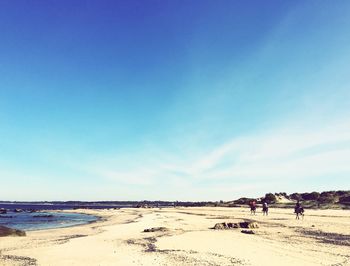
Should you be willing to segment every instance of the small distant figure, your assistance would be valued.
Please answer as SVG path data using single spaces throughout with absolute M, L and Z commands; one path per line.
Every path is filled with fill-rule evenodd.
M 256 213 L 256 202 L 257 201 L 253 200 L 251 201 L 250 201 L 249 205 L 250 207 L 251 215 L 255 215 Z
M 304 216 L 304 209 L 299 201 L 300 200 L 298 200 L 295 206 L 294 211 L 296 215 L 296 219 L 300 219 L 300 215 L 301 216 L 303 220 Z
M 268 213 L 268 205 L 266 201 L 264 201 L 262 205 L 262 209 L 263 215 L 266 215 L 267 217 Z

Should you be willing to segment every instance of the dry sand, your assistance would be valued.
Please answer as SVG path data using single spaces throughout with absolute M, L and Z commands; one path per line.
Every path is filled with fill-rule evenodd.
M 81 265 L 240 265 L 350 265 L 350 211 L 338 210 L 307 210 L 304 220 L 295 220 L 292 209 L 271 209 L 268 217 L 263 216 L 259 211 L 256 216 L 251 216 L 247 208 L 206 208 L 173 208 L 151 209 L 89 210 L 79 210 L 79 212 L 98 215 L 104 218 L 95 223 L 75 227 L 27 232 L 27 237 L 0 237 L 0 265 L 42 265 L 46 266 Z M 254 229 L 255 234 L 242 234 L 241 229 L 219 230 L 210 229 L 215 223 L 224 222 L 239 222 L 247 219 L 256 221 L 260 225 L 259 229 Z M 167 231 L 144 233 L 143 229 L 162 226 L 167 227 Z

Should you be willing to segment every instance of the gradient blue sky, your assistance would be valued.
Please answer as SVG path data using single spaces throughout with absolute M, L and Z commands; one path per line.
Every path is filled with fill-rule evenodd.
M 344 1 L 74 1 L 5 1 L 0 1 L 0 160 L 1 200 L 222 200 L 228 200 L 243 196 L 260 196 L 268 192 L 318 191 L 350 188 L 350 1 Z

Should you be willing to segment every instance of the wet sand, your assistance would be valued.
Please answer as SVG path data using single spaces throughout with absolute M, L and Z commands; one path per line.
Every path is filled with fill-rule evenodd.
M 247 208 L 220 208 L 205 207 L 201 208 L 126 209 L 114 210 L 77 210 L 73 211 L 101 216 L 102 220 L 93 223 L 74 227 L 27 232 L 27 237 L 0 237 L 0 265 L 48 265 L 53 266 L 74 265 L 228 265 L 350 265 L 350 211 L 340 210 L 306 210 L 306 214 L 303 220 L 296 220 L 292 209 L 270 209 L 269 217 L 263 216 L 260 211 L 253 217 Z M 225 222 L 240 222 L 245 220 L 258 222 L 259 228 L 251 230 L 256 234 L 243 234 L 240 229 L 216 230 L 211 229 L 216 223 Z M 166 229 L 154 232 L 143 232 L 144 228 L 165 227 Z

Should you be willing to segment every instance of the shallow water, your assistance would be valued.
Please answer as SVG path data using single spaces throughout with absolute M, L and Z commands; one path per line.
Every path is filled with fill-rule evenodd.
M 89 223 L 97 220 L 98 217 L 91 215 L 75 213 L 53 212 L 35 212 L 31 213 L 23 211 L 24 212 L 17 212 L 9 211 L 5 214 L 0 214 L 0 225 L 6 226 L 11 228 L 25 230 L 25 231 L 45 229 L 60 228 Z

